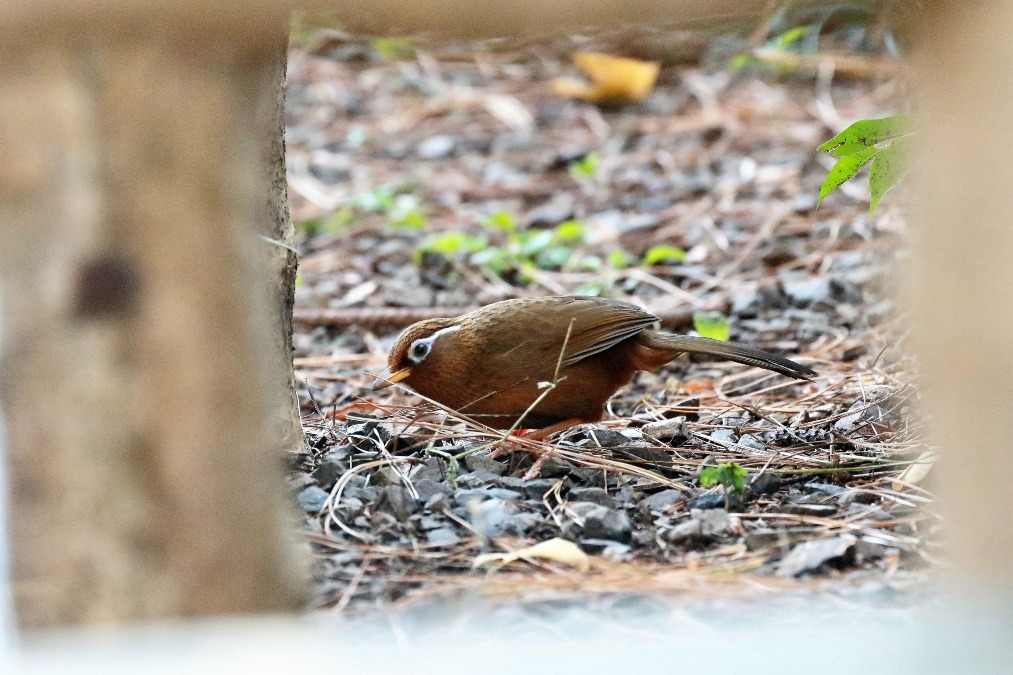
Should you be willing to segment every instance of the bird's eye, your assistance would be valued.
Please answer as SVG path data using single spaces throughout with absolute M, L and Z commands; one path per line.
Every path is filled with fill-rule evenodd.
M 429 354 L 431 347 L 429 342 L 420 340 L 413 343 L 409 351 L 409 357 L 413 362 L 418 363 L 422 361 Z

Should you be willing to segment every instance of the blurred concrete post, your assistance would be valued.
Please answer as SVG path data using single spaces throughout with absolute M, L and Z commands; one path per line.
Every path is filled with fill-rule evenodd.
M 301 604 L 304 577 L 293 548 L 282 477 L 284 450 L 296 444 L 283 318 L 291 283 L 294 261 L 287 250 L 262 238 L 285 240 L 286 230 L 278 93 L 288 29 L 287 13 L 260 4 L 247 16 L 239 3 L 144 2 L 13 2 L 0 6 L 0 292 L 4 312 L 0 388 L 6 417 L 14 598 L 22 627 L 115 622 L 164 617 L 293 610 Z M 274 163 L 274 181 L 264 167 Z
M 948 558 L 952 560 L 955 575 L 990 596 L 1000 592 L 1008 601 L 1013 573 L 1013 520 L 1009 515 L 1009 483 L 1013 470 L 1013 149 L 1013 55 L 1008 46 L 1013 27 L 1013 4 L 1002 0 L 965 3 L 936 0 L 918 15 L 921 121 L 921 141 L 925 153 L 919 166 L 919 189 L 915 199 L 919 214 L 911 228 L 916 244 L 912 290 L 915 300 L 915 337 L 924 374 L 923 390 L 932 421 L 933 439 L 945 452 L 937 475 L 948 520 Z

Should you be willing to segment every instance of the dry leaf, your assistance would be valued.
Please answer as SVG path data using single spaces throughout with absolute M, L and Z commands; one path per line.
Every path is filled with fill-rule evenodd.
M 564 97 L 596 103 L 631 103 L 643 100 L 652 90 L 660 69 L 660 62 L 649 62 L 597 53 L 579 52 L 574 55 L 574 62 L 586 75 L 591 82 L 589 84 L 570 78 L 557 78 L 554 82 L 554 89 L 557 94 Z
M 892 484 L 893 490 L 901 490 L 907 485 L 915 485 L 922 481 L 929 473 L 935 461 L 935 454 L 929 450 L 921 454 L 915 461 L 904 469 L 904 470 Z
M 514 552 L 506 553 L 485 554 L 477 556 L 473 563 L 473 567 L 478 567 L 492 563 L 504 565 L 522 558 L 533 558 L 553 561 L 573 567 L 582 572 L 588 571 L 590 567 L 590 558 L 574 543 L 557 537 Z

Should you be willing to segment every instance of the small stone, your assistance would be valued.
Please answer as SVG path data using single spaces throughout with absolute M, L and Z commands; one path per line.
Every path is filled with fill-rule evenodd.
M 579 502 L 571 506 L 572 512 L 584 522 L 580 529 L 583 536 L 594 539 L 605 539 L 623 542 L 628 541 L 632 532 L 632 526 L 625 513 L 596 504 L 585 502 Z
M 603 448 L 612 448 L 631 444 L 630 438 L 615 430 L 604 428 L 592 428 L 586 432 L 591 441 L 592 445 Z
M 450 546 L 458 544 L 460 539 L 456 533 L 452 529 L 445 527 L 430 530 L 427 534 L 427 540 L 430 544 L 444 546 Z
M 468 456 L 465 460 L 465 465 L 471 471 L 484 471 L 494 475 L 501 475 L 505 473 L 508 467 L 507 464 L 489 458 L 488 456 L 475 454 Z
M 748 486 L 748 491 L 750 495 L 756 495 L 771 494 L 779 490 L 783 483 L 782 479 L 775 474 L 768 472 L 763 472 L 753 477 Z
M 695 519 L 690 519 L 677 525 L 664 533 L 663 538 L 670 543 L 679 543 L 700 535 L 700 522 Z
M 438 512 L 448 508 L 450 505 L 448 495 L 443 493 L 437 493 L 430 497 L 424 504 L 424 509 L 434 512 Z
M 542 478 L 529 480 L 525 480 L 521 477 L 505 476 L 499 479 L 499 483 L 505 488 L 516 490 L 523 490 L 526 495 L 529 499 L 540 500 L 544 497 L 545 493 L 554 488 L 558 480 L 551 478 Z
M 403 481 L 400 474 L 394 469 L 388 466 L 384 466 L 376 470 L 372 475 L 370 480 L 373 485 L 380 487 L 384 487 L 392 485 L 403 485 Z
M 375 510 L 388 513 L 400 522 L 406 522 L 411 514 L 419 508 L 419 504 L 406 487 L 399 485 L 391 485 L 384 488 L 374 505 Z
M 533 208 L 528 213 L 524 221 L 526 228 L 550 228 L 570 219 L 574 215 L 572 198 L 566 197 L 554 199 L 546 203 Z
M 650 511 L 658 512 L 663 511 L 679 501 L 684 499 L 684 495 L 680 491 L 673 489 L 667 489 L 646 497 L 640 502 L 640 506 Z
M 418 156 L 424 159 L 442 159 L 450 156 L 454 151 L 456 144 L 454 137 L 441 134 L 427 139 L 419 144 L 416 149 Z
M 343 460 L 348 454 L 344 452 L 331 450 L 321 458 L 318 466 L 313 472 L 313 477 L 320 486 L 325 489 L 330 489 L 335 483 L 340 476 L 344 474 L 348 467 Z
M 834 538 L 803 542 L 794 546 L 790 552 L 780 561 L 775 572 L 778 577 L 793 577 L 808 571 L 813 571 L 828 562 L 836 560 L 846 559 L 854 556 L 856 537 L 848 533 Z
M 728 512 L 722 509 L 691 512 L 691 516 L 695 519 L 699 520 L 701 524 L 701 535 L 705 537 L 715 537 L 727 533 L 735 527 L 735 521 Z
M 509 516 L 502 521 L 501 527 L 503 534 L 510 534 L 520 536 L 524 536 L 530 530 L 543 522 L 543 517 L 536 513 L 528 512 L 521 512 Z
M 670 464 L 672 459 L 668 452 L 660 448 L 642 447 L 627 447 L 620 448 L 615 452 L 619 456 L 627 456 L 657 465 L 663 465 Z
M 723 509 L 725 505 L 725 496 L 719 492 L 715 493 L 705 494 L 690 501 L 688 505 L 691 509 L 707 510 L 714 509 Z M 729 501 L 730 505 L 738 503 L 734 497 L 730 496 Z
M 738 444 L 753 450 L 762 451 L 766 451 L 767 447 L 753 435 L 749 434 L 742 434 L 738 440 Z
M 520 499 L 520 494 L 512 490 L 500 488 L 475 488 L 473 489 L 460 489 L 453 495 L 455 503 L 461 505 L 465 505 L 472 501 L 482 501 L 496 499 L 510 501 L 514 501 Z
M 502 535 L 506 524 L 509 518 L 517 514 L 517 506 L 511 501 L 506 501 L 502 499 L 495 498 L 480 502 L 473 502 L 468 505 L 468 513 L 473 527 L 486 537 L 493 538 Z
M 323 509 L 329 497 L 329 493 L 316 485 L 311 485 L 299 492 L 297 499 L 301 507 L 308 513 L 317 513 Z
M 352 485 L 347 485 L 342 492 L 342 500 L 347 498 L 352 499 L 358 499 L 364 502 L 371 502 L 378 498 L 381 488 L 374 486 L 369 486 L 363 487 Z
M 477 486 L 482 486 L 495 483 L 499 480 L 499 475 L 483 470 L 478 470 L 458 475 L 457 482 L 462 485 Z
M 629 545 L 616 542 L 608 539 L 582 538 L 577 542 L 581 549 L 590 554 L 601 554 L 613 559 L 620 559 L 630 552 L 631 548 Z
M 569 490 L 568 497 L 571 501 L 578 502 L 588 502 L 611 508 L 616 508 L 618 503 L 603 489 L 599 487 L 574 487 Z
M 423 515 L 419 520 L 419 527 L 424 530 L 431 530 L 446 526 L 447 522 L 445 518 L 435 515 Z
M 441 494 L 449 494 L 453 491 L 447 484 L 426 478 L 422 478 L 424 479 L 412 481 L 420 500 L 424 503 L 428 502 L 434 495 Z
M 816 482 L 811 482 L 800 486 L 807 491 L 820 493 L 822 494 L 835 496 L 850 491 L 846 488 L 841 486 L 831 484 Z
M 572 469 L 576 468 L 574 464 L 564 459 L 553 456 L 548 456 L 543 462 L 540 473 L 542 477 L 547 478 L 563 476 L 569 473 Z
M 737 520 L 732 518 L 724 509 L 714 509 L 704 511 L 693 509 L 689 520 L 681 523 L 664 534 L 665 539 L 672 543 L 678 543 L 693 538 L 711 539 L 722 535 L 737 527 Z
M 829 279 L 824 277 L 806 278 L 794 280 L 787 280 L 783 282 L 784 291 L 787 296 L 798 305 L 808 305 L 821 301 L 825 302 L 830 300 L 831 290 Z
M 721 428 L 711 430 L 709 435 L 712 440 L 723 445 L 725 443 L 732 444 L 736 443 L 736 436 L 733 428 L 723 427 Z

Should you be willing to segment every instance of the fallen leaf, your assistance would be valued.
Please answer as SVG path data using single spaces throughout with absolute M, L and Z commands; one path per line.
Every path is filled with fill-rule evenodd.
M 495 564 L 504 565 L 522 558 L 535 558 L 556 562 L 573 567 L 582 572 L 588 571 L 590 567 L 590 558 L 574 543 L 557 537 L 514 552 L 504 553 L 485 554 L 477 556 L 473 563 L 473 567 L 478 567 L 488 564 Z
M 570 78 L 557 78 L 554 82 L 554 90 L 559 96 L 596 103 L 610 103 L 615 104 L 639 102 L 649 94 L 655 84 L 660 68 L 660 63 L 612 56 L 606 54 L 586 52 L 579 52 L 574 55 L 574 62 L 590 80 L 590 84 Z
M 894 490 L 901 490 L 907 485 L 915 485 L 922 481 L 929 473 L 935 461 L 935 454 L 929 450 L 921 454 L 912 464 L 908 465 L 892 484 Z

